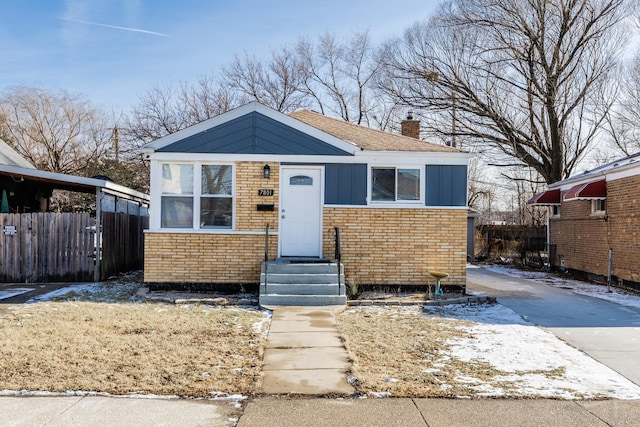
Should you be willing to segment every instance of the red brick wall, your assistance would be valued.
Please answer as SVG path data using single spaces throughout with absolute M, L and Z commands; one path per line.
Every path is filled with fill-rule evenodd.
M 565 260 L 565 267 L 604 276 L 608 274 L 608 251 L 610 246 L 613 250 L 612 276 L 640 283 L 640 243 L 638 231 L 640 227 L 640 198 L 638 194 L 640 187 L 640 175 L 607 182 L 607 221 L 600 215 L 591 215 L 591 201 L 576 200 L 562 203 L 560 219 L 550 219 L 550 241 L 556 244 L 557 264 L 562 255 Z

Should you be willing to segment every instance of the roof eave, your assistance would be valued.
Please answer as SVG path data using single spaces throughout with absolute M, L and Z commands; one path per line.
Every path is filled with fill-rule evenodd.
M 145 194 L 124 186 L 114 183 L 110 181 L 93 178 L 80 177 L 78 176 L 19 167 L 4 165 L 0 165 L 0 172 L 18 176 L 34 178 L 53 183 L 63 184 L 67 184 L 88 189 L 93 188 L 100 188 L 112 193 L 121 195 L 125 195 L 148 202 L 150 199 L 149 195 Z

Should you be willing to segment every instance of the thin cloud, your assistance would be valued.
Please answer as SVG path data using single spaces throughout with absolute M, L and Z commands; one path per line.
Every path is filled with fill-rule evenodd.
M 117 26 L 99 23 L 80 20 L 72 19 L 60 18 L 65 21 L 83 24 L 88 25 L 97 26 L 114 29 L 135 32 L 157 36 L 166 37 L 171 37 L 171 36 L 163 33 L 146 30 L 142 29 L 126 27 Z

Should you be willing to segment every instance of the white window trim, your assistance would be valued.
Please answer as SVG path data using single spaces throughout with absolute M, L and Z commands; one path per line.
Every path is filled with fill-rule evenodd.
M 591 215 L 594 216 L 602 216 L 606 214 L 606 199 L 592 199 L 591 202 Z M 603 210 L 596 210 L 596 206 L 597 202 L 602 200 L 605 201 L 605 209 Z
M 159 204 L 160 208 L 158 212 L 159 217 L 158 220 L 158 224 L 159 228 L 163 229 L 186 230 L 191 230 L 194 223 L 193 212 L 195 201 L 193 182 L 192 183 L 192 193 L 164 193 L 163 189 L 164 171 L 164 164 L 183 166 L 192 166 L 192 177 L 195 173 L 195 166 L 190 162 L 160 162 L 159 173 L 160 177 L 159 181 Z M 192 227 L 162 227 L 162 202 L 165 197 L 171 197 L 188 199 L 192 199 Z
M 154 180 L 151 186 L 157 188 L 156 195 L 152 194 L 152 199 L 157 201 L 155 205 L 159 207 L 163 196 L 162 187 L 162 172 L 163 164 L 189 164 L 193 166 L 193 189 L 192 193 L 189 197 L 193 197 L 193 227 L 189 228 L 182 228 L 162 227 L 161 209 L 157 209 L 152 215 L 152 231 L 183 232 L 190 232 L 195 231 L 209 233 L 217 233 L 234 231 L 236 227 L 236 167 L 234 162 L 218 161 L 184 161 L 180 160 L 172 161 L 165 160 L 156 162 L 155 174 L 153 169 L 151 175 Z M 228 165 L 232 167 L 232 189 L 231 193 L 232 203 L 232 223 L 231 228 L 213 227 L 200 227 L 200 214 L 202 191 L 201 181 L 202 173 L 202 166 L 206 165 Z M 214 197 L 214 195 L 205 195 Z
M 378 207 L 412 207 L 419 206 L 424 207 L 425 203 L 425 181 L 426 169 L 424 165 L 419 165 L 411 164 L 407 165 L 389 164 L 367 164 L 367 205 Z M 396 198 L 397 196 L 397 169 L 414 169 L 418 170 L 420 174 L 419 189 L 419 199 L 417 200 L 376 201 L 372 199 L 373 171 L 374 167 L 375 169 L 394 168 L 396 171 Z
M 553 205 L 549 206 L 549 218 L 556 219 L 561 217 L 561 205 Z M 555 207 L 559 208 L 558 209 L 558 213 L 556 214 L 553 213 Z
M 193 230 L 213 231 L 216 230 L 235 230 L 235 222 L 236 218 L 235 205 L 235 164 L 226 162 L 197 162 L 195 167 L 194 174 L 194 226 Z M 231 166 L 232 181 L 231 196 L 227 196 L 232 199 L 232 217 L 231 228 L 209 226 L 205 227 L 201 227 L 201 220 L 200 216 L 202 195 L 202 185 L 201 181 L 202 177 L 202 167 L 209 165 L 227 165 Z M 203 197 L 216 197 L 216 195 L 210 195 L 208 194 Z

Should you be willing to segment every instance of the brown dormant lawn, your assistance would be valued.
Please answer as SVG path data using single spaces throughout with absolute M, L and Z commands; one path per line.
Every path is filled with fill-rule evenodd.
M 203 304 L 168 304 L 153 302 L 131 302 L 137 288 L 134 284 L 128 290 L 117 284 L 98 286 L 68 294 L 59 300 L 4 307 L 0 312 L 0 391 L 94 392 L 118 395 L 138 394 L 209 398 L 225 393 L 248 396 L 262 394 L 262 361 L 269 319 L 268 313 L 250 308 L 214 307 Z M 446 306 L 425 315 L 421 307 L 375 307 L 345 308 L 337 317 L 339 330 L 352 360 L 351 376 L 358 395 L 406 397 L 473 397 L 494 396 L 518 398 L 596 398 L 609 397 L 638 399 L 639 388 L 576 350 L 565 345 L 551 334 L 529 325 L 508 309 L 497 305 Z
M 446 341 L 454 336 L 463 337 L 469 335 L 458 327 L 470 322 L 433 317 L 420 316 L 417 310 L 372 308 L 370 309 L 347 309 L 337 317 L 339 329 L 352 360 L 352 376 L 357 379 L 355 386 L 358 393 L 365 395 L 369 393 L 388 393 L 395 397 L 413 396 L 446 397 L 468 394 L 463 390 L 455 388 L 443 388 L 441 384 L 450 384 L 452 377 L 456 375 L 456 369 L 430 371 L 429 368 L 441 361 L 443 352 L 447 347 Z M 456 362 L 455 367 L 465 370 L 472 368 L 477 376 L 478 370 L 490 369 L 489 375 L 496 374 L 487 366 L 473 366 Z
M 218 308 L 202 305 L 170 305 L 151 303 L 108 303 L 70 301 L 66 302 L 44 302 L 20 306 L 4 311 L 0 318 L 0 390 L 20 390 L 57 392 L 74 391 L 104 392 L 119 395 L 131 393 L 193 397 L 212 397 L 217 392 L 247 395 L 259 392 L 261 385 L 262 352 L 265 344 L 264 330 L 268 327 L 267 314 L 258 310 L 235 308 Z
M 423 316 L 419 308 L 365 308 L 347 309 L 338 316 L 338 326 L 353 362 L 351 374 L 356 380 L 354 385 L 359 394 L 387 395 L 397 397 L 479 397 L 484 392 L 473 387 L 473 383 L 478 382 L 501 388 L 506 396 L 523 397 L 517 382 L 498 380 L 511 373 L 497 369 L 485 361 L 475 360 L 471 362 L 456 359 L 448 352 L 454 340 L 475 338 L 468 328 L 473 322 L 434 316 Z M 561 369 L 543 371 L 527 371 L 520 374 L 540 374 L 553 377 L 564 374 Z M 466 384 L 464 378 L 474 379 L 472 383 Z

